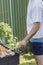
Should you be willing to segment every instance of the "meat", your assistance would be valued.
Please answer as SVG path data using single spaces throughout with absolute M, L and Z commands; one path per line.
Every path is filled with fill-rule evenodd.
M 9 49 L 8 50 L 5 46 L 1 45 L 0 46 L 0 58 L 6 57 L 9 56 L 16 54 L 15 53 Z

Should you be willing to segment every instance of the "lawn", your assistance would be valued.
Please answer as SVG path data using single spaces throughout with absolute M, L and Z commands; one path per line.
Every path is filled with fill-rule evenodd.
M 21 55 L 20 58 L 20 64 L 18 65 L 36 65 L 36 64 L 33 54 L 32 55 L 28 53 L 29 54 Z

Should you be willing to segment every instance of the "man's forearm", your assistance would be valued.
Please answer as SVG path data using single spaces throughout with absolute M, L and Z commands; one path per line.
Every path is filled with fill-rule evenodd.
M 39 29 L 40 25 L 40 23 L 34 23 L 33 27 L 30 32 L 24 39 L 26 41 L 36 34 L 36 33 Z

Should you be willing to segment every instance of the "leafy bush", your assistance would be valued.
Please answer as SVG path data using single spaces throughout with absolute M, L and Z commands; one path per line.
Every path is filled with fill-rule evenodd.
M 17 37 L 15 37 L 13 36 L 11 26 L 10 28 L 9 24 L 2 22 L 0 24 L 0 37 L 3 42 L 3 45 L 4 43 L 7 47 L 12 48 L 14 48 L 17 42 Z
M 19 43 L 17 43 L 18 39 L 18 38 L 13 36 L 12 31 L 12 29 L 9 25 L 9 24 L 2 22 L 0 24 L 0 37 L 3 42 L 3 44 L 12 49 L 18 48 L 17 47 Z M 30 51 L 31 47 L 30 47 L 29 43 L 28 43 L 25 48 L 20 49 L 21 52 L 22 50 L 22 53 L 28 53 Z

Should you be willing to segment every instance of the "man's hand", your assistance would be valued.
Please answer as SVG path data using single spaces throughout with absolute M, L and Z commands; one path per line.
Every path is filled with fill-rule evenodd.
M 17 42 L 19 43 L 18 46 L 19 49 L 25 47 L 26 45 L 26 41 L 22 40 L 23 41 Z

